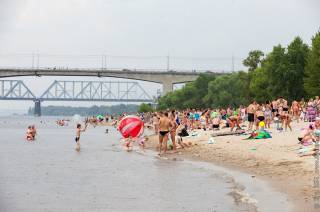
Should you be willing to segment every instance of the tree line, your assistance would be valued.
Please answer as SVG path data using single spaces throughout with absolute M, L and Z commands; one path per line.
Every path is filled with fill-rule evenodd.
M 281 96 L 290 101 L 313 97 L 320 94 L 320 31 L 313 36 L 311 46 L 308 46 L 300 37 L 296 37 L 288 46 L 275 45 L 270 53 L 265 53 L 259 50 L 250 51 L 246 59 L 243 60 L 243 65 L 249 69 L 246 71 L 240 71 L 228 74 L 216 75 L 201 74 L 196 81 L 188 83 L 181 89 L 166 94 L 158 100 L 158 109 L 161 110 L 170 108 L 174 109 L 195 108 L 203 108 L 236 107 L 243 105 L 247 105 L 254 100 L 258 102 L 263 103 L 268 100 L 272 100 Z
M 106 114 L 113 115 L 119 115 L 125 113 L 135 113 L 138 111 L 139 105 L 131 104 L 127 105 L 122 104 L 118 105 L 106 106 L 96 106 L 96 105 L 89 107 L 81 107 L 59 106 L 45 106 L 41 108 L 42 112 L 42 115 L 49 116 L 72 116 L 76 114 L 78 114 L 82 116 L 95 116 L 100 114 L 102 115 Z M 34 109 L 32 106 L 28 111 L 28 115 L 33 115 L 34 113 Z

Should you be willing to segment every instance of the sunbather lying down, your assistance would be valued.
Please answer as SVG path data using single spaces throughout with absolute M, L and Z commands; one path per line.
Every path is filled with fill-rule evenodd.
M 317 156 L 315 155 L 319 154 L 319 149 L 315 148 L 310 151 L 306 153 L 301 154 L 300 157 L 309 156 Z

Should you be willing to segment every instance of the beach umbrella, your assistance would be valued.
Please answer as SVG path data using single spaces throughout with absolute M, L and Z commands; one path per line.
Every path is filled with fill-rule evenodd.
M 128 138 L 130 136 L 133 138 L 135 138 L 139 136 L 143 133 L 144 127 L 144 123 L 139 117 L 130 115 L 125 117 L 120 121 L 118 129 L 124 138 Z

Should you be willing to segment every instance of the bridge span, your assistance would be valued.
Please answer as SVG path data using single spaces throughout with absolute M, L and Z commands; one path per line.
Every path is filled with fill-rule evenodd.
M 131 82 L 85 81 L 59 81 L 55 80 L 43 93 L 42 95 L 38 97 L 20 80 L 0 80 L 0 100 L 21 100 L 25 101 L 30 100 L 35 103 L 35 115 L 40 116 L 41 114 L 41 102 L 46 101 L 88 101 L 111 102 L 139 102 L 154 103 L 156 98 L 150 96 L 140 85 L 138 82 Z
M 200 73 L 214 74 L 221 74 L 224 72 L 212 72 L 208 71 L 206 72 L 184 71 L 175 71 L 171 70 L 167 71 L 161 70 L 144 70 L 114 69 L 85 69 L 65 68 L 61 69 L 53 68 L 0 68 L 0 77 L 7 77 L 30 76 L 88 76 L 105 77 L 109 77 L 129 79 L 146 81 L 151 82 L 159 83 L 163 85 L 163 95 L 173 90 L 173 85 L 176 84 L 190 82 L 196 80 Z

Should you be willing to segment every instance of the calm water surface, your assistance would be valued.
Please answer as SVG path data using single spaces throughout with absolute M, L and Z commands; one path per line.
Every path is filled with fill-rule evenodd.
M 155 157 L 156 153 L 149 151 L 145 154 L 140 154 L 135 151 L 128 153 L 122 150 L 119 144 L 119 135 L 113 128 L 109 128 L 109 134 L 105 134 L 106 127 L 89 128 L 81 137 L 81 152 L 74 151 L 75 144 L 74 139 L 75 131 L 73 123 L 66 127 L 60 127 L 54 124 L 54 118 L 14 117 L 2 117 L 0 121 L 0 212 L 41 211 L 152 211 L 202 211 L 291 211 L 291 206 L 286 200 L 286 196 L 273 190 L 267 183 L 242 173 L 232 171 L 206 163 L 166 160 Z M 32 143 L 24 141 L 26 126 L 34 122 L 38 128 L 38 139 Z

